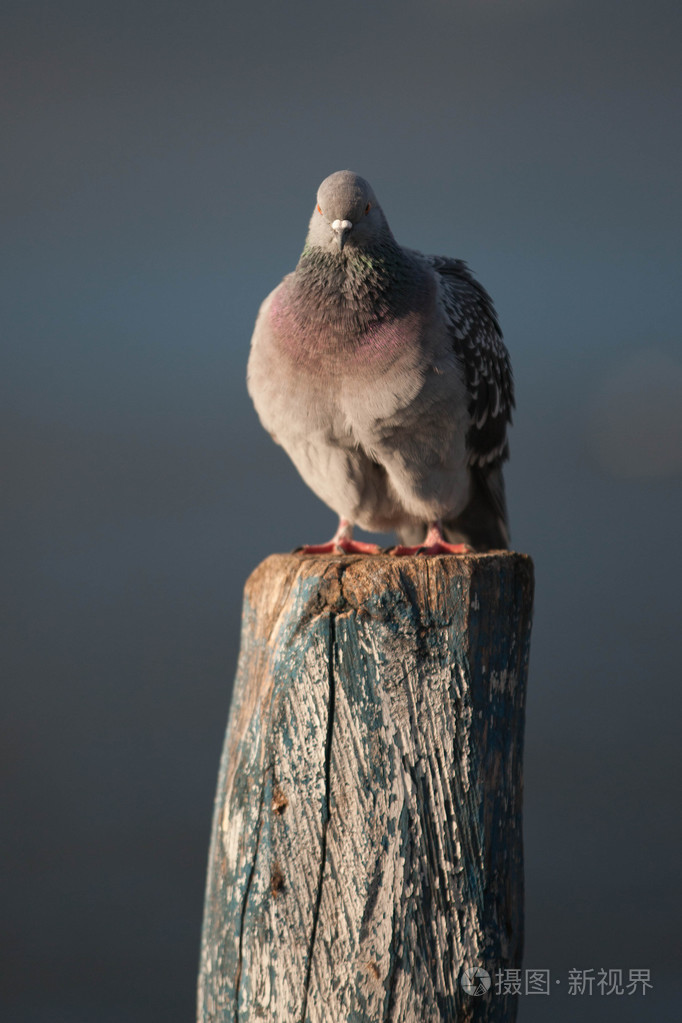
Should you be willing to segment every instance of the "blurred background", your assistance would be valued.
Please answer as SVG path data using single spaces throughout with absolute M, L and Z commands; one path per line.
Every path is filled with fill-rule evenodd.
M 680 523 L 682 519 L 682 359 L 679 267 L 680 157 L 680 3 L 666 0 L 395 0 L 269 3 L 5 0 L 1 36 L 4 163 L 2 174 L 2 736 L 2 1019 L 15 1023 L 185 1023 L 192 1019 L 205 869 L 214 789 L 236 658 L 242 587 L 249 572 L 269 553 L 328 538 L 335 523 L 259 425 L 244 388 L 250 333 L 260 301 L 298 260 L 319 180 L 346 166 L 372 181 L 398 240 L 407 245 L 466 259 L 496 302 L 515 370 L 518 403 L 507 478 L 513 545 L 536 559 L 537 589 L 526 737 L 527 967 L 552 969 L 552 998 L 521 997 L 520 1021 L 682 1019 L 679 934 Z M 650 969 L 653 988 L 644 995 L 567 995 L 569 969 Z

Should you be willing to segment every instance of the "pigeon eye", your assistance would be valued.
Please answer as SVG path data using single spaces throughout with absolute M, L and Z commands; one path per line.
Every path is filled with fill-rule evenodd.
M 367 215 L 372 207 L 371 201 L 370 203 L 369 201 L 364 211 L 365 215 Z
M 317 204 L 316 208 L 318 213 L 321 214 L 322 214 L 322 210 L 319 204 Z

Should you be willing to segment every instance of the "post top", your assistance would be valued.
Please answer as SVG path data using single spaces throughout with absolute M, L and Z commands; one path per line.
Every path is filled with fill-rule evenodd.
M 387 554 L 371 555 L 342 554 L 328 555 L 291 553 L 270 555 L 253 571 L 246 584 L 245 595 L 250 604 L 277 603 L 283 593 L 306 589 L 306 601 L 313 601 L 316 613 L 368 607 L 404 598 L 411 604 L 442 608 L 463 598 L 466 591 L 468 600 L 497 601 L 509 587 L 520 588 L 524 600 L 531 606 L 534 586 L 534 565 L 529 555 L 506 550 L 472 554 L 398 557 Z

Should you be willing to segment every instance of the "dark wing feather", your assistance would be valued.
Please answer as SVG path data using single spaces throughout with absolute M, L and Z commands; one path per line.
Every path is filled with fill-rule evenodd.
M 444 257 L 426 257 L 440 278 L 443 306 L 449 326 L 454 348 L 463 368 L 468 393 L 471 422 L 467 436 L 470 465 L 485 470 L 497 467 L 508 457 L 507 426 L 511 421 L 511 413 L 514 406 L 514 391 L 511 365 L 491 298 L 484 289 L 473 277 L 463 261 Z

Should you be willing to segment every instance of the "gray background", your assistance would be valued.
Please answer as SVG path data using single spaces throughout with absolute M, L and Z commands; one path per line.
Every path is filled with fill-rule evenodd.
M 679 673 L 682 367 L 679 284 L 679 2 L 610 0 L 442 0 L 317 3 L 61 2 L 4 3 L 1 97 L 5 159 L 2 187 L 3 703 L 3 1018 L 16 1023 L 176 1023 L 191 1020 L 211 805 L 236 653 L 242 585 L 265 555 L 328 537 L 335 522 L 260 428 L 244 389 L 249 336 L 259 301 L 296 262 L 319 180 L 347 166 L 371 179 L 397 236 L 404 244 L 467 259 L 496 301 L 516 372 L 518 405 L 507 477 L 514 546 L 536 558 L 537 590 L 526 743 L 527 966 L 553 969 L 553 995 L 522 998 L 520 1020 L 676 1020 L 682 1011 L 679 957 Z M 569 968 L 651 968 L 655 990 L 639 996 L 566 996 Z

